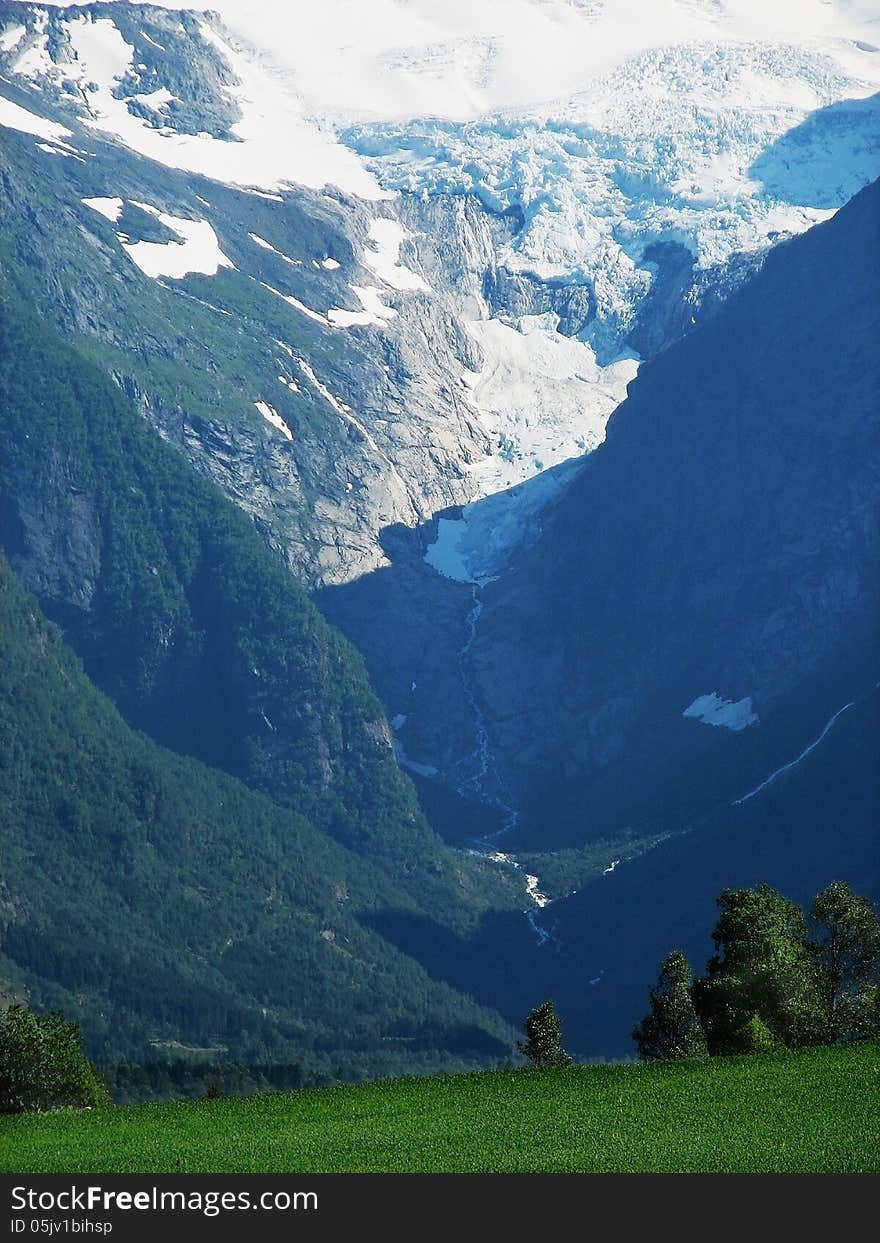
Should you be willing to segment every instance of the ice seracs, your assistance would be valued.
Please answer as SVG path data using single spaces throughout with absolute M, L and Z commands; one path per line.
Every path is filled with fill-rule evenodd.
M 515 325 L 493 317 L 486 319 L 471 321 L 468 328 L 480 346 L 485 364 L 479 373 L 467 373 L 465 389 L 482 425 L 496 438 L 495 452 L 468 468 L 479 498 L 463 508 L 460 518 L 439 518 L 436 541 L 429 547 L 424 560 L 447 577 L 466 582 L 483 582 L 497 574 L 511 551 L 529 530 L 535 530 L 541 512 L 567 482 L 580 457 L 603 442 L 608 418 L 626 394 L 627 385 L 637 373 L 638 360 L 631 355 L 600 368 L 591 345 L 557 332 L 558 317 L 552 313 L 520 317 Z
M 189 0 L 188 8 L 216 10 L 230 30 L 266 51 L 295 84 L 308 114 L 364 120 L 407 119 L 430 116 L 448 122 L 464 122 L 493 111 L 521 111 L 576 93 L 586 82 L 651 48 L 666 45 L 775 41 L 786 43 L 879 42 L 870 20 L 878 16 L 874 0 L 478 0 L 467 4 L 459 0 L 374 0 L 356 5 L 349 0 L 324 0 L 319 4 L 293 4 L 285 0 Z M 160 0 L 164 7 L 177 8 L 177 0 Z
M 715 692 L 697 697 L 681 714 L 687 718 L 693 718 L 713 727 L 722 727 L 734 732 L 738 732 L 759 723 L 759 717 L 753 710 L 753 703 L 750 696 L 734 702 L 721 697 Z

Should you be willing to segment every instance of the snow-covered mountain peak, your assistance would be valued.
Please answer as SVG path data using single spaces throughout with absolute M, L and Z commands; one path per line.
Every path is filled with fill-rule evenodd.
M 598 78 L 650 50 L 706 43 L 727 46 L 741 42 L 794 43 L 803 47 L 880 43 L 880 10 L 875 0 L 638 0 L 368 0 L 323 0 L 319 3 L 283 0 L 213 0 L 185 5 L 188 11 L 216 12 L 234 35 L 261 51 L 262 60 L 284 74 L 287 96 L 295 96 L 307 114 L 344 122 L 405 120 L 428 116 L 461 122 L 509 108 L 519 112 L 574 96 Z M 176 0 L 160 0 L 156 7 L 178 11 Z M 109 11 L 123 6 L 107 3 Z

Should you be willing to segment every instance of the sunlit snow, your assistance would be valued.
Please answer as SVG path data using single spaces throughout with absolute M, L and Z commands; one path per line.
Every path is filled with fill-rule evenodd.
M 81 199 L 84 204 L 105 217 L 110 222 L 115 224 L 119 220 L 125 203 L 121 197 L 94 197 Z
M 160 111 L 164 108 L 171 102 L 177 101 L 177 99 L 166 87 L 160 87 L 151 92 L 135 94 L 132 98 L 142 104 L 156 111 Z
M 275 296 L 279 298 L 302 314 L 316 322 L 327 325 L 329 321 L 325 316 L 309 307 L 292 295 L 285 294 L 264 282 L 260 282 L 263 288 Z
M 332 325 L 339 327 L 347 327 L 377 325 L 382 326 L 389 320 L 397 317 L 397 311 L 383 303 L 381 290 L 374 286 L 364 287 L 353 284 L 349 286 L 360 302 L 363 309 L 357 313 L 340 308 L 330 308 L 327 317 Z
M 399 290 L 430 292 L 429 287 L 422 277 L 401 263 L 399 259 L 400 248 L 408 235 L 398 221 L 381 217 L 373 220 L 369 228 L 369 236 L 374 246 L 364 251 L 363 262 L 378 277 L 393 288 Z
M 254 405 L 263 418 L 284 435 L 288 441 L 293 439 L 292 432 L 284 420 L 272 406 L 264 401 L 256 401 Z
M 50 56 L 45 35 L 23 53 L 13 70 L 32 79 L 44 75 L 77 79 L 90 111 L 82 120 L 89 127 L 117 137 L 131 149 L 166 166 L 197 173 L 231 185 L 276 190 L 295 183 L 320 189 L 331 184 L 370 200 L 386 197 L 355 155 L 339 144 L 327 127 L 305 119 L 295 95 L 286 90 L 279 77 L 255 56 L 246 56 L 231 47 L 205 22 L 201 35 L 227 61 L 241 85 L 229 88 L 241 107 L 242 119 L 233 126 L 234 143 L 204 135 L 179 134 L 165 127 L 160 130 L 129 111 L 126 99 L 115 96 L 119 81 L 134 67 L 133 50 L 111 19 L 83 15 L 71 20 L 67 27 L 76 60 L 56 67 Z M 161 103 L 168 102 L 169 92 L 161 94 Z
M 257 246 L 274 254 L 289 264 L 295 266 L 299 266 L 302 261 L 290 257 L 279 250 L 269 242 L 258 235 L 251 232 L 247 235 Z
M 119 235 L 123 248 L 134 263 L 147 275 L 153 278 L 164 276 L 179 279 L 191 273 L 199 273 L 212 276 L 222 267 L 235 268 L 233 264 L 221 250 L 215 231 L 208 222 L 191 220 L 171 215 L 145 203 L 134 203 L 138 207 L 152 215 L 181 239 L 162 243 L 143 241 L 132 242 Z M 114 221 L 118 219 L 118 213 L 114 218 L 110 213 L 120 201 L 116 199 L 90 200 L 89 205 Z
M 11 128 L 23 133 L 54 141 L 65 147 L 64 139 L 71 136 L 71 132 L 63 126 L 32 113 L 26 109 L 0 95 L 0 126 Z
M 650 48 L 680 44 L 774 41 L 779 43 L 860 40 L 876 45 L 877 0 L 406 0 L 324 0 L 319 4 L 291 4 L 289 0 L 194 0 L 186 7 L 217 11 L 231 30 L 264 50 L 288 75 L 307 112 L 336 118 L 385 119 L 432 117 L 461 122 L 500 109 L 521 109 L 572 95 L 594 78 Z M 179 8 L 179 0 L 158 0 L 162 7 Z
M 5 52 L 9 52 L 19 44 L 26 33 L 26 28 L 19 24 L 6 29 L 0 34 L 0 48 Z

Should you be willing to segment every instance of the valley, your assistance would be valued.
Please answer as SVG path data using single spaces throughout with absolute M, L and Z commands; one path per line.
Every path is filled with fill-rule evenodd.
M 155 1040 L 298 1062 L 308 1082 L 499 1064 L 531 1006 L 554 995 L 578 1057 L 631 1057 L 630 1030 L 661 956 L 679 943 L 700 961 L 712 899 L 725 886 L 768 881 L 799 901 L 835 877 L 880 895 L 875 836 L 880 790 L 870 759 L 878 731 L 877 315 L 880 146 L 880 29 L 855 6 L 662 1 L 641 25 L 619 4 L 518 0 L 429 18 L 418 4 L 387 5 L 359 39 L 342 40 L 337 2 L 295 23 L 283 5 L 103 3 L 59 6 L 0 1 L 0 279 L 3 379 L 0 472 L 0 565 L 15 651 L 41 647 L 25 616 L 63 649 L 27 736 L 49 736 L 89 787 L 52 705 L 68 692 L 100 722 L 100 747 L 129 757 L 113 797 L 130 810 L 118 830 L 100 818 L 97 796 L 42 812 L 37 790 L 10 764 L 0 806 L 15 809 L 15 849 L 0 890 L 2 992 L 72 1008 L 104 1060 L 135 1059 Z M 200 911 L 192 944 L 182 919 L 151 943 L 170 997 L 177 965 L 205 991 L 204 1018 L 113 993 L 136 942 L 114 957 L 113 870 L 100 865 L 100 955 L 88 967 L 61 954 L 63 920 L 83 915 L 40 854 L 75 859 L 84 844 Z M 149 838 L 149 806 L 179 799 L 191 780 L 218 822 L 231 897 L 216 880 L 204 813 L 186 812 L 186 852 Z M 374 1006 L 355 978 L 361 967 L 376 981 Z M 150 910 L 126 888 L 136 926 Z

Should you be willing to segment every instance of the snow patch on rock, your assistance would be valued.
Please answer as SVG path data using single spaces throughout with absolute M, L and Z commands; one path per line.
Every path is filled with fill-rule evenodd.
M 116 223 L 121 215 L 125 204 L 121 197 L 93 197 L 81 199 L 82 203 L 101 215 L 111 223 Z
M 37 115 L 8 99 L 0 95 L 0 126 L 13 129 L 23 133 L 55 142 L 67 149 L 72 150 L 63 140 L 71 136 L 71 131 L 59 124 Z
M 349 286 L 363 307 L 362 311 L 351 311 L 340 308 L 332 308 L 328 311 L 327 320 L 336 327 L 378 326 L 383 327 L 390 320 L 395 318 L 399 312 L 382 302 L 382 291 L 374 286 L 359 286 L 353 284 Z
M 759 717 L 753 710 L 753 703 L 750 696 L 735 702 L 721 697 L 715 692 L 697 697 L 682 713 L 683 717 L 696 719 L 707 725 L 726 728 L 732 731 L 737 732 L 759 723 Z
M 284 420 L 270 404 L 264 401 L 256 401 L 254 405 L 263 418 L 284 435 L 287 440 L 292 441 L 293 437 L 292 432 Z
M 147 275 L 154 279 L 163 276 L 179 279 L 193 272 L 213 276 L 223 267 L 231 268 L 235 266 L 222 251 L 213 227 L 207 221 L 196 221 L 174 216 L 142 204 L 137 204 L 151 213 L 164 225 L 178 235 L 180 240 L 161 243 L 143 241 L 131 242 L 120 239 L 123 247 L 131 260 Z
M 383 281 L 396 290 L 430 292 L 430 288 L 423 278 L 401 263 L 399 258 L 400 248 L 409 235 L 397 220 L 381 217 L 373 220 L 369 227 L 369 236 L 374 248 L 366 250 L 363 257 L 364 264 Z
M 248 236 L 257 246 L 274 254 L 292 266 L 300 266 L 302 261 L 292 258 L 285 254 L 270 243 L 255 233 L 249 232 Z

